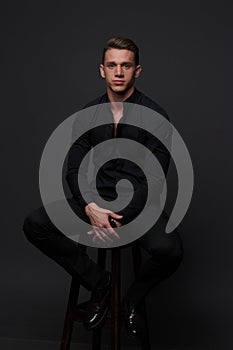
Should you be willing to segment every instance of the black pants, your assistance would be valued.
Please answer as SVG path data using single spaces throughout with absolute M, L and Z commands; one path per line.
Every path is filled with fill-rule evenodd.
M 28 215 L 24 222 L 23 229 L 28 240 L 42 252 L 55 261 L 67 271 L 71 276 L 76 277 L 85 288 L 89 290 L 95 289 L 106 278 L 107 272 L 101 268 L 90 258 L 84 250 L 80 248 L 80 244 L 67 237 L 56 228 L 49 218 L 43 206 Z M 164 211 L 154 226 L 145 234 L 131 244 L 139 244 L 149 255 L 148 259 L 142 266 L 137 278 L 130 287 L 126 295 L 136 304 L 143 300 L 143 299 L 152 288 L 163 280 L 169 277 L 178 268 L 183 256 L 183 246 L 179 233 L 175 230 L 169 234 L 165 234 L 165 229 L 168 218 Z M 78 206 L 77 202 L 72 197 L 68 201 L 74 212 L 86 222 L 90 222 L 88 217 Z

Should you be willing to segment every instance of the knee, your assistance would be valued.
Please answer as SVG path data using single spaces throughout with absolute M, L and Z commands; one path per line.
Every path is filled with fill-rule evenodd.
M 30 240 L 31 237 L 33 233 L 33 224 L 32 215 L 30 212 L 30 214 L 25 217 L 27 218 L 25 218 L 23 223 L 23 227 L 22 227 L 26 237 Z
M 160 261 L 161 263 L 170 264 L 177 266 L 180 264 L 183 259 L 184 252 L 183 247 L 182 241 L 180 239 L 178 240 L 168 239 L 162 243 L 160 246 L 155 249 L 153 256 L 155 259 Z
M 40 224 L 39 219 L 36 213 L 36 211 L 32 211 L 34 212 L 29 213 L 24 220 L 23 225 L 23 227 L 22 227 L 26 237 L 29 241 L 32 241 L 36 239 L 39 234 L 40 230 Z
M 182 241 L 180 241 L 173 245 L 173 247 L 169 255 L 169 257 L 174 265 L 178 267 L 183 259 L 184 251 Z

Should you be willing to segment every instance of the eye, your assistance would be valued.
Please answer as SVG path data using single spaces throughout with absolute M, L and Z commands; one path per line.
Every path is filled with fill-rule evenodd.
M 129 69 L 132 65 L 129 63 L 124 63 L 123 66 L 125 69 Z
M 114 63 L 108 63 L 107 66 L 109 69 L 113 69 L 115 67 Z

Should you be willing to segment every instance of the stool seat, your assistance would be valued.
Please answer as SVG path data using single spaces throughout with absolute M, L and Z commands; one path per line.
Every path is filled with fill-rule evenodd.
M 92 350 L 101 350 L 101 343 L 102 327 L 112 328 L 112 350 L 120 350 L 120 323 L 121 319 L 120 310 L 120 272 L 121 268 L 120 259 L 121 248 L 117 247 L 118 248 L 106 248 L 108 249 L 99 248 L 98 251 L 97 264 L 105 269 L 107 249 L 111 251 L 111 268 L 112 278 L 111 301 L 111 307 L 105 322 L 101 327 L 92 331 Z M 60 350 L 70 350 L 70 345 L 74 322 L 82 322 L 85 314 L 88 301 L 77 304 L 80 290 L 80 283 L 76 278 L 72 278 L 66 313 L 62 338 L 61 343 Z M 131 245 L 134 272 L 135 278 L 141 265 L 141 252 L 139 246 Z M 150 346 L 149 335 L 146 312 L 144 303 L 145 329 L 145 333 L 141 340 L 141 350 L 150 350 Z M 86 250 L 86 246 L 81 246 L 82 250 Z

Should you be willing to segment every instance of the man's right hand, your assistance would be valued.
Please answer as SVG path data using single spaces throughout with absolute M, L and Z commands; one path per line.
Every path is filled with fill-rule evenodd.
M 109 221 L 109 217 L 113 218 L 116 224 L 116 226 L 121 226 L 121 223 L 117 220 L 120 220 L 123 216 L 115 213 L 109 210 L 99 207 L 95 202 L 91 202 L 85 207 L 85 211 L 87 215 L 90 219 L 93 229 L 90 231 L 88 231 L 88 234 L 94 236 L 93 239 L 94 242 L 98 240 L 102 241 L 103 242 L 113 242 L 113 239 L 118 239 L 120 238 L 116 231 L 111 226 Z

